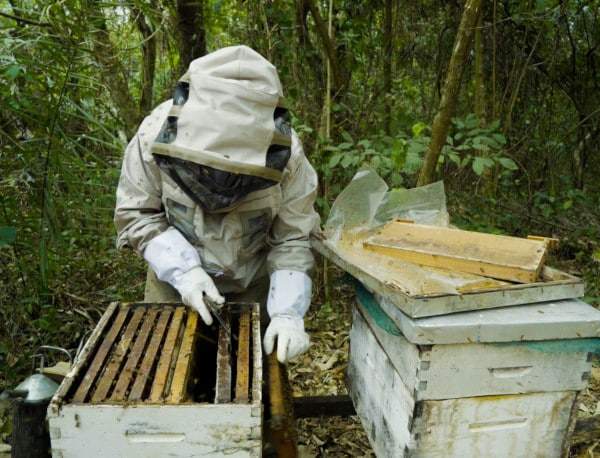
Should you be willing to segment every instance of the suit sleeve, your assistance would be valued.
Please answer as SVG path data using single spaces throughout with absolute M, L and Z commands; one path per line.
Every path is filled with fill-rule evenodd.
M 144 134 L 139 131 L 127 146 L 124 157 L 117 192 L 114 220 L 117 231 L 117 248 L 129 247 L 142 254 L 149 241 L 166 230 L 168 226 L 161 200 L 162 189 L 159 169 L 149 151 L 145 151 L 146 144 Z
M 282 204 L 271 228 L 269 242 L 271 248 L 267 258 L 267 266 L 270 273 L 279 270 L 290 270 L 308 273 L 314 266 L 314 258 L 311 251 L 309 238 L 312 231 L 318 229 L 320 220 L 319 216 L 314 207 L 318 185 L 317 174 L 304 154 L 299 140 L 294 132 L 292 139 L 292 152 L 288 166 L 281 183 L 282 195 Z

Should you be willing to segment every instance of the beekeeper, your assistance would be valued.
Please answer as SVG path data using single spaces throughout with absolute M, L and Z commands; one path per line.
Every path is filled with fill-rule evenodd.
M 308 274 L 314 263 L 309 243 L 309 234 L 320 222 L 314 207 L 318 177 L 304 154 L 298 138 L 291 128 L 276 67 L 246 45 L 224 48 L 193 61 L 177 85 L 172 99 L 161 104 L 144 120 L 126 149 L 118 188 L 115 221 L 118 233 L 117 247 L 131 247 L 141 254 L 149 264 L 145 301 L 181 301 L 196 310 L 208 326 L 213 320 L 206 303 L 223 304 L 226 295 L 233 300 L 253 300 L 263 303 L 268 292 L 267 309 L 270 320 L 264 338 L 264 350 L 270 355 L 277 341 L 277 359 L 284 362 L 306 351 L 309 345 L 309 337 L 304 328 L 303 318 L 310 304 L 312 283 Z

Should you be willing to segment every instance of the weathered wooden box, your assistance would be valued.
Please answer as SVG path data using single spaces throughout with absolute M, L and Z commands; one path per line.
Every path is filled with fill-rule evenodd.
M 259 308 L 258 304 L 228 304 L 224 310 L 225 327 L 205 326 L 196 313 L 185 307 L 171 304 L 115 304 L 108 308 L 91 335 L 73 368 L 50 403 L 48 415 L 53 457 L 169 457 L 212 456 L 251 457 L 262 456 L 262 363 Z
M 584 284 L 581 279 L 549 267 L 545 267 L 542 272 L 542 281 L 517 284 L 498 281 L 485 277 L 418 266 L 363 249 L 356 250 L 354 246 L 316 238 L 311 241 L 314 249 L 365 285 L 369 290 L 377 292 L 387 303 L 411 318 L 431 317 L 466 311 L 489 309 L 548 301 L 557 301 L 582 297 L 584 293 Z
M 376 454 L 380 457 L 560 457 L 569 435 L 577 391 L 585 388 L 591 368 L 589 351 L 600 346 L 600 312 L 582 303 L 570 301 L 555 309 L 552 304 L 539 304 L 413 320 L 405 316 L 403 333 L 380 308 L 374 309 L 375 300 L 363 291 L 353 312 L 348 373 L 349 392 Z M 569 314 L 568 308 L 578 309 L 577 318 L 564 323 L 564 333 L 555 326 L 553 340 L 535 341 L 535 316 Z M 499 331 L 496 323 L 512 324 L 513 330 L 528 340 L 511 341 L 512 334 Z M 564 338 L 572 332 L 581 334 L 582 339 Z M 547 331 L 538 333 L 546 338 L 552 338 Z M 542 319 L 537 330 L 546 326 Z M 485 316 L 493 311 L 489 321 Z M 436 320 L 432 327 L 428 321 Z

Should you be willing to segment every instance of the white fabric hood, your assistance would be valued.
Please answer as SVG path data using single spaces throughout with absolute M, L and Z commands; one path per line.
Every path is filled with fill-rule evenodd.
M 179 158 L 223 171 L 260 177 L 275 181 L 281 181 L 281 171 L 267 166 L 267 151 L 271 145 L 291 146 L 291 131 L 287 125 L 276 124 L 274 117 L 276 107 L 283 105 L 282 87 L 275 67 L 257 52 L 246 46 L 233 46 L 221 49 L 193 61 L 188 70 L 179 82 L 173 98 L 173 103 L 164 127 L 151 148 L 154 154 Z

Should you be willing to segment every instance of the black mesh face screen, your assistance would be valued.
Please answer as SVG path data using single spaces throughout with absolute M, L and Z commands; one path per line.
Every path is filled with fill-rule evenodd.
M 287 164 L 291 154 L 291 150 L 288 146 L 274 145 L 270 145 L 266 157 L 266 167 L 267 167 L 279 170 L 283 170 Z
M 290 116 L 288 110 L 284 108 L 280 107 L 276 107 L 274 111 L 274 118 L 275 128 L 283 134 L 287 136 L 291 136 L 292 130 L 291 132 Z
M 249 193 L 267 188 L 276 184 L 276 182 L 264 178 L 227 172 L 179 159 L 166 156 L 155 155 L 159 167 L 168 174 L 191 199 L 207 211 L 214 211 L 229 207 L 235 204 Z
M 272 144 L 269 148 L 266 155 L 266 167 L 273 168 L 279 170 L 283 170 L 287 164 L 291 154 L 291 148 L 287 146 Z M 289 114 L 287 110 L 277 106 L 274 111 L 274 119 L 275 129 L 286 136 L 291 137 L 292 132 L 289 120 Z
M 179 81 L 176 86 L 173 95 L 173 105 L 180 105 L 178 106 L 184 105 L 187 100 L 189 96 L 189 83 L 184 81 Z

